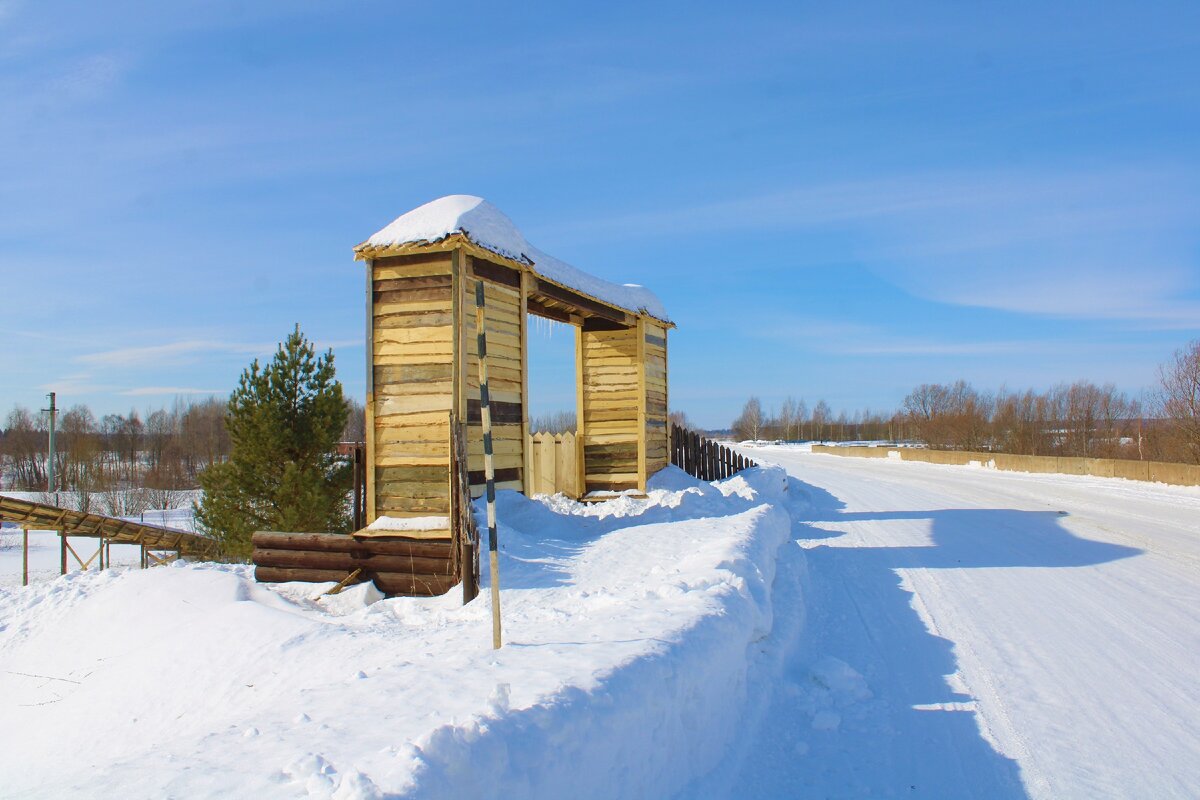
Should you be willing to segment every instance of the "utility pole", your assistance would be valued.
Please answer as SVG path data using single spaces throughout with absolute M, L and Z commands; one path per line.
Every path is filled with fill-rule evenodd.
M 55 433 L 57 409 L 56 406 L 56 393 L 51 391 L 48 395 L 49 399 L 49 430 L 47 480 L 47 491 L 52 494 L 56 492 L 55 459 Z

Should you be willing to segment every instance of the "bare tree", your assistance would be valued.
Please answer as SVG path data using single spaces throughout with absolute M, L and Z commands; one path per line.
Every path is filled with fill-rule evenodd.
M 763 412 L 760 400 L 756 397 L 751 397 L 744 406 L 740 415 L 734 422 L 732 428 L 735 437 L 741 439 L 758 440 L 764 420 Z
M 12 488 L 30 491 L 44 489 L 46 480 L 45 467 L 46 434 L 42 419 L 21 406 L 15 406 L 6 418 L 6 429 L 0 451 L 7 466 Z
M 341 439 L 346 442 L 365 442 L 366 427 L 365 422 L 365 406 L 353 398 L 347 397 L 346 402 L 348 413 L 346 426 Z
M 669 423 L 673 424 L 685 429 L 693 429 L 694 425 L 684 411 L 676 409 L 671 411 L 668 416 Z
M 1200 464 L 1200 340 L 1196 340 L 1174 354 L 1173 359 L 1160 367 L 1161 392 L 1159 398 L 1159 407 L 1163 416 L 1169 421 L 1173 448 L 1182 460 Z
M 531 433 L 547 433 L 554 434 L 577 431 L 576 416 L 575 411 L 559 411 L 552 413 L 533 417 L 531 421 Z
M 781 407 L 778 422 L 778 426 L 780 433 L 780 437 L 785 441 L 791 441 L 796 424 L 796 402 L 793 398 L 789 396 L 784 401 Z
M 814 440 L 821 441 L 825 439 L 826 435 L 826 428 L 829 424 L 832 418 L 832 411 L 826 400 L 820 399 L 812 411 L 810 434 Z

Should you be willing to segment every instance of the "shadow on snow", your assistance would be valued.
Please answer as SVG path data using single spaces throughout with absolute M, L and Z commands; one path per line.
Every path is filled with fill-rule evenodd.
M 948 678 L 959 670 L 951 641 L 931 633 L 913 606 L 913 594 L 903 587 L 898 569 L 1070 568 L 1099 564 L 1136 555 L 1140 550 L 1078 538 L 1061 526 L 1062 513 L 990 509 L 901 510 L 882 512 L 846 512 L 844 502 L 822 489 L 791 478 L 790 492 L 807 496 L 812 506 L 794 528 L 798 543 L 805 543 L 810 590 L 804 599 L 811 610 L 805 634 L 787 656 L 785 684 L 777 691 L 765 733 L 777 741 L 760 759 L 804 759 L 806 766 L 786 769 L 794 779 L 789 795 L 878 797 L 887 796 L 1026 798 L 1017 762 L 999 753 L 980 731 L 972 697 L 953 688 Z M 823 527 L 822 523 L 887 522 L 929 520 L 931 542 L 916 546 L 882 547 L 840 546 L 836 540 L 847 532 Z

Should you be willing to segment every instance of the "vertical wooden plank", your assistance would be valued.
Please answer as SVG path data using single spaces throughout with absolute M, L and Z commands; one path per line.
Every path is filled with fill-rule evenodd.
M 581 321 L 574 325 L 575 329 L 576 353 L 576 396 L 577 414 L 576 437 L 576 477 L 581 493 L 586 493 L 586 467 L 585 458 L 587 430 L 587 422 L 585 418 L 584 387 L 584 333 Z
M 580 495 L 580 490 L 576 481 L 576 472 L 574 468 L 576 461 L 576 447 L 577 437 L 569 431 L 560 436 L 560 443 L 557 449 L 556 468 L 556 476 L 563 480 L 559 490 L 570 497 L 577 499 Z
M 352 511 L 352 530 L 358 530 L 365 526 L 363 522 L 363 507 L 361 494 L 363 487 L 363 472 L 365 456 L 364 450 L 365 444 L 361 446 L 354 446 L 352 453 L 353 484 Z
M 526 491 L 527 497 L 537 493 L 540 485 L 540 477 L 537 460 L 538 446 L 536 435 L 527 436 L 527 472 Z
M 530 496 L 533 484 L 530 473 L 532 457 L 529 451 L 530 423 L 530 414 L 528 380 L 528 297 L 530 276 L 528 270 L 522 269 L 520 276 L 520 298 L 519 302 L 521 391 L 522 413 L 522 475 L 525 496 Z
M 670 431 L 671 425 L 671 416 L 669 381 L 670 379 L 667 342 L 669 334 L 669 326 L 664 325 L 663 328 L 663 360 L 664 378 L 663 382 L 664 390 L 664 405 L 666 416 L 664 422 L 666 429 Z M 674 440 L 674 436 L 669 436 L 668 442 L 669 446 Z
M 59 531 L 60 541 L 60 574 L 65 575 L 67 571 L 67 543 L 64 531 Z
M 28 567 L 29 545 L 29 532 L 27 528 L 22 528 L 23 537 L 22 552 L 22 586 L 28 586 Z
M 637 337 L 636 348 L 636 359 L 638 398 L 637 419 L 637 452 L 638 490 L 645 493 L 647 486 L 647 427 L 646 408 L 647 404 L 646 385 L 645 317 L 638 316 L 635 331 Z
M 538 457 L 541 480 L 539 491 L 546 494 L 552 494 L 556 492 L 558 487 L 558 482 L 556 474 L 556 443 L 554 434 L 544 433 L 540 435 Z
M 451 380 L 453 397 L 451 403 L 455 419 L 462 424 L 464 456 L 467 460 L 466 471 L 470 471 L 468 408 L 467 400 L 468 384 L 468 346 L 466 329 L 469 294 L 472 290 L 468 274 L 466 253 L 460 248 L 455 248 L 451 253 L 451 303 L 453 332 L 452 337 L 452 371 Z M 470 502 L 469 479 L 464 501 Z M 483 327 L 480 323 L 477 335 L 482 333 Z
M 370 525 L 376 518 L 375 458 L 374 387 L 374 305 L 373 301 L 374 263 L 373 259 L 367 259 L 365 263 L 366 287 L 366 354 L 365 358 L 367 371 L 364 422 L 366 485 L 365 493 L 366 497 L 365 524 Z

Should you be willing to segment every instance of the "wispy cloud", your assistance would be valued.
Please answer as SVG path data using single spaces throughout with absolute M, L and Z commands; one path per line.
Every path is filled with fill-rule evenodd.
M 1195 327 L 1198 304 L 1186 298 L 1200 286 L 1195 220 L 1200 216 L 1200 194 L 1196 181 L 1176 168 L 1121 167 L 1096 170 L 1046 170 L 938 171 L 803 186 L 724 201 L 568 223 L 565 227 L 579 236 L 684 235 L 786 235 L 796 248 L 806 239 L 831 234 L 842 238 L 846 256 L 910 293 L 941 302 L 1068 317 L 1141 320 Z
M 754 332 L 756 336 L 792 345 L 809 351 L 847 356 L 909 356 L 920 357 L 993 356 L 1036 352 L 1042 354 L 1061 351 L 1068 346 L 1063 343 L 1038 340 L 971 340 L 928 337 L 916 337 L 878 326 L 834 320 L 781 318 L 761 325 Z
M 161 396 L 184 395 L 220 395 L 227 394 L 226 390 L 196 388 L 192 387 L 164 386 L 145 386 L 122 391 L 118 393 L 125 396 Z
M 235 355 L 250 355 L 268 353 L 278 345 L 271 343 L 236 343 L 211 340 L 186 340 L 164 344 L 113 349 L 77 356 L 74 361 L 96 367 L 120 367 L 170 365 L 193 362 L 201 357 L 224 354 Z
M 98 379 L 96 375 L 90 372 L 83 372 L 65 375 L 38 387 L 42 390 L 48 392 L 55 392 L 61 395 L 76 396 L 82 396 L 112 391 L 115 387 Z

